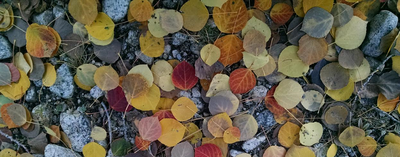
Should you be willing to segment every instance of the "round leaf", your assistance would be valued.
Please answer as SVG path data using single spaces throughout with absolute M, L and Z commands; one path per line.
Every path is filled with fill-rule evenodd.
M 337 90 L 346 87 L 346 85 L 348 85 L 350 77 L 348 70 L 343 68 L 339 63 L 335 62 L 325 65 L 321 70 L 320 73 L 321 80 L 326 87 L 330 90 Z
M 11 84 L 12 78 L 11 80 L 12 76 L 11 72 L 9 68 L 6 64 L 2 63 L 0 63 L 0 72 L 1 70 L 0 77 L 0 86 L 3 86 Z
M 361 143 L 357 144 L 358 149 L 363 156 L 371 156 L 374 152 L 375 154 L 375 151 L 377 147 L 377 142 L 372 137 L 368 136 L 366 137 L 365 137 L 363 141 Z
M 199 0 L 189 0 L 189 1 L 182 5 L 181 9 L 179 10 L 182 12 L 183 20 L 183 27 L 184 27 L 189 30 L 194 32 L 199 31 L 205 26 L 209 17 L 209 14 L 207 9 L 203 3 Z
M 167 9 L 155 9 L 151 17 L 148 21 L 148 28 L 150 32 L 153 36 L 157 38 L 161 38 L 169 33 L 161 27 L 160 18 L 161 13 Z
M 321 124 L 317 122 L 309 122 L 311 123 L 304 124 L 301 128 L 299 134 L 300 143 L 303 145 L 307 146 L 311 146 L 316 143 L 318 143 L 322 136 L 323 132 L 323 128 Z
M 303 157 L 305 156 L 310 157 L 315 157 L 315 153 L 308 147 L 302 146 L 298 146 L 294 145 L 291 147 L 290 148 L 285 155 L 285 157 Z
M 169 33 L 173 33 L 177 32 L 182 29 L 183 25 L 183 18 L 181 14 L 177 11 L 173 10 L 165 10 L 160 13 L 160 22 L 162 29 Z
M 322 38 L 326 36 L 328 34 L 332 27 L 334 18 L 333 17 L 329 12 L 319 7 L 313 7 L 307 12 L 304 18 L 303 23 L 301 30 L 302 31 L 306 32 L 309 36 L 316 38 Z M 303 5 L 306 1 L 306 0 L 302 1 L 304 2 Z M 314 1 L 316 0 L 311 0 Z
M 90 135 L 94 140 L 99 141 L 105 140 L 107 136 L 107 133 L 102 127 L 94 126 L 91 132 L 91 135 Z
M 185 142 L 180 143 L 176 145 L 176 146 L 172 148 L 171 155 L 171 156 L 176 157 L 194 157 L 194 151 L 193 147 L 189 142 L 185 141 Z
M 342 49 L 342 52 L 341 50 L 338 57 L 338 61 L 341 66 L 347 69 L 356 69 L 361 66 L 362 63 L 364 58 L 364 54 L 363 53 L 360 49 L 356 48 L 357 49 L 348 50 Z
M 161 135 L 161 126 L 159 121 L 157 117 L 148 117 L 141 119 L 138 126 L 139 134 L 140 134 L 142 139 L 145 140 L 152 142 L 153 141 L 157 140 Z
M 18 82 L 12 83 L 10 84 L 12 85 L 0 86 L 0 93 L 1 93 L 8 98 L 13 100 L 17 100 L 22 98 L 25 94 L 26 90 L 27 91 L 31 84 L 29 79 L 25 72 L 24 72 L 21 70 L 19 70 L 21 76 Z
M 97 67 L 95 65 L 91 64 L 81 64 L 77 69 L 77 76 L 80 82 L 85 85 L 88 86 L 92 87 L 96 85 L 95 81 L 94 80 L 94 75 L 97 69 Z
M 224 142 L 230 144 L 234 143 L 240 140 L 240 132 L 239 128 L 235 127 L 232 127 L 228 128 L 228 129 L 224 131 L 223 138 Z
M 201 49 L 200 54 L 201 58 L 207 65 L 211 66 L 216 62 L 217 62 L 220 57 L 221 53 L 220 49 L 216 46 L 212 44 L 207 44 Z M 194 1 L 196 0 L 192 0 L 190 1 Z
M 260 20 L 255 17 L 251 17 L 253 18 L 250 18 L 243 29 L 241 34 L 243 37 L 251 30 L 256 30 L 258 31 L 265 36 L 265 41 L 267 42 L 271 37 L 271 30 L 268 25 L 264 22 Z
M 151 70 L 154 77 L 154 84 L 158 85 L 161 89 L 168 92 L 169 91 L 171 91 L 175 89 L 175 87 L 172 81 L 172 77 L 171 77 L 173 70 L 172 66 L 166 61 L 164 60 L 158 60 L 151 68 Z
M 305 75 L 309 69 L 309 66 L 302 61 L 298 56 L 297 52 L 299 49 L 299 47 L 295 46 L 289 46 L 285 48 L 281 53 L 278 60 L 278 72 L 280 72 L 290 77 L 299 77 Z
M 213 13 L 213 18 L 215 22 L 216 25 L 221 32 L 226 33 L 234 33 L 238 32 L 244 28 L 247 22 L 248 18 L 246 6 L 243 0 L 228 0 L 227 2 L 223 4 L 221 8 L 215 7 L 214 6 Z
M 48 63 L 44 63 L 45 71 L 45 72 L 43 76 L 42 82 L 44 86 L 49 87 L 53 85 L 56 81 L 57 76 L 55 68 L 52 64 Z
M 225 74 L 216 74 L 213 78 L 210 84 L 209 89 L 206 94 L 207 97 L 211 97 L 215 95 L 220 92 L 225 91 L 226 91 L 230 90 L 229 81 L 230 77 Z
M 299 138 L 299 134 L 300 128 L 299 126 L 291 122 L 286 122 L 279 130 L 278 137 L 279 143 L 283 146 L 287 148 L 291 147 L 295 141 L 295 140 Z
M 227 35 L 217 39 L 214 44 L 216 46 L 220 49 L 221 53 L 220 58 L 217 60 L 219 61 L 225 66 L 234 64 L 235 63 L 240 61 L 243 57 L 242 52 L 244 51 L 243 46 L 243 41 L 239 39 L 236 35 Z
M 223 137 L 224 131 L 229 128 L 232 127 L 232 121 L 228 115 L 229 114 L 224 113 L 220 113 L 212 117 L 208 122 L 207 127 L 210 133 L 215 137 Z
M 161 143 L 165 145 L 170 147 L 174 146 L 179 143 L 182 139 L 184 135 L 185 131 L 185 127 L 180 123 L 177 120 L 169 118 L 165 118 L 160 121 L 161 127 L 161 135 L 158 139 Z
M 321 0 L 323 1 L 317 0 L 303 0 L 303 7 L 304 13 L 308 13 L 310 9 L 312 9 L 314 7 L 320 7 L 328 12 L 331 12 L 334 2 L 334 0 Z
M 351 81 L 352 79 L 355 82 L 361 81 L 365 79 L 369 76 L 370 72 L 370 65 L 367 59 L 364 58 L 362 63 L 359 68 L 354 69 L 350 69 L 349 72 Z
M 365 134 L 364 130 L 361 129 L 357 127 L 353 126 L 348 126 L 339 136 L 339 141 L 343 144 L 349 147 L 353 147 L 360 143 L 364 140 Z
M 248 114 L 244 114 L 234 118 L 233 122 L 233 126 L 238 127 L 240 131 L 240 141 L 244 141 L 253 138 L 254 136 L 257 132 L 258 126 L 257 122 L 253 116 Z
M 214 115 L 225 112 L 226 113 L 230 116 L 231 115 L 233 115 L 236 111 L 238 107 L 238 105 L 234 105 L 231 101 L 229 97 L 221 96 L 212 96 L 209 102 L 209 110 L 212 115 Z
M 121 85 L 126 97 L 126 98 L 129 103 L 131 99 L 139 97 L 146 94 L 149 89 L 148 85 L 147 87 L 147 82 L 143 76 L 139 74 L 129 74 L 124 77 L 124 78 Z
M 367 25 L 369 23 L 356 16 L 353 16 L 349 22 L 341 27 L 337 27 L 335 33 L 335 44 L 336 44 L 342 48 L 347 49 L 354 49 L 359 47 L 363 42 L 365 38 L 367 31 Z
M 184 121 L 188 120 L 193 117 L 198 110 L 196 106 L 193 101 L 186 97 L 182 97 L 175 101 L 171 109 L 171 111 L 176 119 L 179 121 Z
M 131 69 L 128 73 L 129 74 L 139 74 L 143 76 L 146 80 L 148 88 L 149 86 L 150 88 L 153 84 L 154 78 L 152 72 L 149 68 L 147 64 L 139 64 L 141 65 L 137 65 Z
M 92 24 L 88 25 L 85 26 L 85 27 L 90 35 L 95 38 L 99 40 L 106 40 L 111 38 L 112 36 L 113 38 L 115 25 L 114 23 L 108 15 L 102 12 L 99 12 L 96 18 Z
M 161 94 L 159 89 L 154 83 L 148 90 L 145 94 L 135 98 L 130 99 L 130 101 L 129 101 L 132 106 L 139 110 L 146 111 L 154 110 L 156 107 L 160 99 L 160 96 Z
M 119 86 L 119 77 L 117 72 L 110 66 L 103 66 L 99 68 L 98 68 L 95 73 L 94 76 L 94 81 L 98 87 L 104 91 L 108 91 L 114 89 Z
M 92 24 L 92 23 L 96 18 L 98 14 L 97 7 L 97 1 L 95 0 L 70 0 L 68 4 L 68 10 L 69 12 L 74 18 L 75 19 L 81 23 L 88 25 Z
M 324 58 L 328 53 L 328 44 L 324 38 L 314 38 L 308 35 L 304 35 L 299 41 L 299 49 L 297 52 L 298 56 L 305 64 L 310 65 L 316 63 Z
M 122 138 L 114 140 L 111 144 L 111 153 L 112 151 L 113 155 L 118 156 L 122 156 L 126 155 L 131 148 L 131 146 L 130 142 L 129 142 Z
M 389 144 L 384 147 L 381 149 L 379 151 L 376 156 L 377 157 L 394 157 L 398 156 L 398 153 L 396 152 L 400 152 L 400 145 L 398 144 L 389 143 Z M 397 153 L 394 153 L 395 152 Z
M 134 0 L 130 2 L 129 8 L 129 12 L 135 20 L 139 22 L 143 22 L 148 20 L 151 18 L 151 14 L 152 14 L 154 9 L 153 8 L 152 4 L 147 0 Z
M 220 148 L 217 145 L 208 143 L 206 144 L 204 144 L 199 147 L 195 148 L 195 157 L 222 157 L 222 153 Z
M 243 46 L 244 50 L 257 56 L 258 55 L 264 52 L 265 52 L 266 42 L 265 37 L 260 31 L 253 29 L 251 30 L 249 30 L 244 37 Z
M 87 144 L 83 147 L 82 152 L 85 157 L 93 157 L 106 156 L 106 151 L 103 146 L 100 145 L 94 142 L 91 142 Z
M 285 3 L 276 3 L 272 8 L 270 14 L 272 20 L 278 25 L 283 25 L 290 19 L 294 12 L 292 7 L 289 5 Z
M 331 15 L 332 14 L 334 18 L 333 27 L 340 27 L 349 22 L 353 16 L 353 8 L 351 6 L 341 3 L 336 3 L 333 7 L 331 11 Z
M 284 157 L 286 153 L 286 149 L 284 147 L 278 146 L 271 146 L 267 148 L 263 154 L 263 157 Z
M 195 86 L 198 81 L 198 79 L 195 75 L 195 71 L 194 67 L 187 62 L 185 61 L 184 61 L 180 63 L 174 68 L 172 75 L 172 79 L 173 83 L 175 86 L 176 87 L 183 90 L 187 90 L 190 89 Z
M 230 76 L 229 83 L 232 93 L 239 94 L 247 93 L 248 92 L 255 87 L 256 83 L 256 79 L 253 73 L 250 69 L 242 68 L 240 68 L 233 71 Z
M 309 110 L 310 111 L 317 111 L 323 106 L 325 102 L 324 97 L 320 92 L 314 90 L 310 90 L 305 92 L 302 98 L 301 103 L 305 109 Z
M 26 48 L 29 54 L 35 57 L 41 58 L 44 57 L 51 57 L 55 55 L 61 42 L 61 40 L 57 32 L 56 32 L 50 27 L 43 25 L 39 25 L 35 23 L 33 23 L 27 28 L 26 33 L 26 38 L 27 42 L 26 44 Z
M 283 108 L 289 109 L 294 108 L 302 99 L 304 92 L 300 84 L 297 82 L 291 79 L 285 79 L 281 81 L 277 87 L 273 96 L 280 106 L 285 107 Z
M 139 39 L 140 44 L 141 52 L 147 56 L 152 57 L 158 57 L 162 55 L 164 51 L 164 44 L 165 46 L 164 39 L 162 38 L 156 37 L 152 35 L 148 30 L 146 33 L 142 34 L 141 35 Z

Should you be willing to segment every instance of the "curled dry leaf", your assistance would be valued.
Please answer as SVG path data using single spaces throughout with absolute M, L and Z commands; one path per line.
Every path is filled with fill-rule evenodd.
M 291 147 L 295 141 L 299 138 L 300 127 L 297 125 L 291 122 L 286 122 L 279 130 L 278 136 L 278 140 L 281 145 L 287 148 Z
M 46 63 L 44 64 L 45 70 L 45 74 L 44 72 L 42 82 L 44 86 L 49 87 L 53 85 L 56 81 L 57 75 L 55 68 L 51 63 Z
M 256 79 L 253 73 L 250 69 L 242 68 L 240 68 L 235 70 L 231 73 L 229 81 L 230 88 L 234 94 L 241 94 L 246 93 L 255 87 L 256 83 Z
M 234 33 L 238 32 L 244 28 L 246 24 L 248 19 L 246 6 L 243 0 L 228 0 L 227 2 L 223 4 L 221 8 L 215 7 L 214 6 L 213 13 L 213 18 L 215 22 L 216 25 L 221 32 L 226 33 Z
M 192 100 L 186 97 L 181 97 L 177 100 L 176 100 L 171 108 L 171 111 L 176 119 L 179 121 L 184 121 L 188 120 L 194 116 L 198 110 L 198 109 Z

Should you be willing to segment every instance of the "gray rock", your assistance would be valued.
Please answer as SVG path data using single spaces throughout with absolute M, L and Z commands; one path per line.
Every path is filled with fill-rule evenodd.
M 263 130 L 268 130 L 273 126 L 277 123 L 276 122 L 274 118 L 274 116 L 270 111 L 266 109 L 266 110 L 263 111 L 259 113 L 258 114 L 255 119 L 256 119 L 257 122 L 259 127 L 261 128 L 261 126 L 265 129 Z
M 53 12 L 52 10 L 47 10 L 37 15 L 33 16 L 33 22 L 38 23 L 40 25 L 48 25 L 53 19 L 54 21 L 54 17 Z
M 139 42 L 140 32 L 139 30 L 129 30 L 127 40 L 126 38 L 126 42 L 132 46 L 139 46 Z
M 182 0 L 162 0 L 162 3 L 164 7 L 170 9 L 174 9 L 176 8 L 179 3 L 180 5 L 184 3 L 183 2 Z
M 199 112 L 203 110 L 204 108 L 204 104 L 201 100 L 201 98 L 191 98 L 191 99 L 199 110 Z
M 379 56 L 383 53 L 380 49 L 380 43 L 381 38 L 391 32 L 396 26 L 398 21 L 398 17 L 391 12 L 386 10 L 382 10 L 381 12 L 374 17 L 368 25 L 368 31 L 365 39 L 361 46 L 361 50 L 363 51 L 365 55 L 375 57 Z
M 246 153 L 241 151 L 235 150 L 233 150 L 233 149 L 229 151 L 230 156 L 235 157 L 240 154 L 244 153 Z
M 77 151 L 78 152 L 82 152 L 82 148 L 88 143 L 91 141 L 90 133 L 91 134 L 90 120 L 83 114 L 75 112 L 73 113 L 68 113 L 68 111 L 60 114 L 60 123 L 61 127 L 64 131 L 69 139 L 70 139 L 73 150 Z
M 203 46 L 204 45 L 201 45 L 195 41 L 192 41 L 191 39 L 190 51 L 195 54 L 198 55 L 200 55 L 200 51 Z
M 149 65 L 150 65 L 152 64 L 154 59 L 152 58 L 154 57 L 150 57 L 144 54 L 139 50 L 134 52 L 136 53 L 135 54 L 138 58 L 139 56 L 139 59 Z
M 32 116 L 35 121 L 39 121 L 40 123 L 41 124 L 45 126 L 50 126 L 51 117 L 53 116 L 53 111 L 52 113 L 51 107 L 46 104 L 42 104 L 35 106 L 32 110 Z
M 192 97 L 197 97 L 197 98 L 201 97 L 201 93 L 198 87 L 195 87 L 191 89 L 192 95 Z
M 177 57 L 179 53 L 179 51 L 177 50 L 173 50 L 172 52 L 172 56 L 175 58 L 177 58 Z
M 68 64 L 62 64 L 57 70 L 57 78 L 55 84 L 49 88 L 51 92 L 55 93 L 54 94 L 63 98 L 66 99 L 72 98 L 75 87 L 72 74 L 71 74 L 70 70 L 67 65 Z
M 268 89 L 264 86 L 258 86 L 254 87 L 250 92 L 250 96 L 251 95 L 253 99 L 261 99 L 265 97 L 268 91 Z
M 66 13 L 64 9 L 63 8 L 59 6 L 55 6 L 53 9 L 53 14 L 56 19 L 58 18 L 63 19 L 65 18 L 65 13 Z
M 30 86 L 27 91 L 25 96 L 25 100 L 28 102 L 36 102 L 38 97 L 37 98 L 37 94 L 35 86 Z
M 188 36 L 185 34 L 179 32 L 174 34 L 173 33 L 172 39 L 173 37 L 172 45 L 178 46 L 180 45 L 188 39 Z
M 7 38 L 3 37 L 5 36 L 0 35 L 0 60 L 5 59 L 12 57 L 12 53 L 11 49 L 12 51 L 11 45 L 8 41 Z
M 264 142 L 266 141 L 266 136 L 262 135 L 263 136 L 255 137 L 253 138 L 248 140 L 243 143 L 242 148 L 245 152 L 249 153 L 250 152 L 258 152 L 262 149 L 259 146 Z
M 127 14 L 130 1 L 131 0 L 103 0 L 102 7 L 103 12 L 107 14 L 114 22 L 122 20 Z
M 98 86 L 94 86 L 90 91 L 91 98 L 92 97 L 96 99 L 100 98 L 101 97 L 105 94 L 105 92 L 101 90 Z
M 59 156 L 68 157 L 80 157 L 82 156 L 78 154 L 67 148 L 63 147 L 53 144 L 48 144 L 45 148 L 44 157 L 55 157 Z
M 281 73 L 276 70 L 271 74 L 266 76 L 265 78 L 269 83 L 274 84 L 279 82 L 286 78 L 286 75 L 285 75 Z
M 166 44 L 164 48 L 164 54 L 169 55 L 171 51 L 171 46 L 168 44 Z

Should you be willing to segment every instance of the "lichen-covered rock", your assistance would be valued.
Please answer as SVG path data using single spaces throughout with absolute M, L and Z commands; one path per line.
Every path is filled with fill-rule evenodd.
M 0 35 L 0 60 L 5 59 L 12 57 L 11 49 L 11 45 L 8 41 L 7 38 L 3 37 L 5 36 Z
M 80 157 L 82 156 L 74 152 L 67 148 L 63 147 L 53 144 L 49 144 L 45 147 L 44 156 L 47 157 L 65 157 Z
M 54 94 L 63 98 L 66 99 L 72 98 L 75 87 L 72 74 L 71 74 L 70 70 L 67 65 L 68 64 L 62 64 L 57 70 L 57 78 L 55 84 L 49 88 L 51 92 L 55 93 Z
M 77 112 L 75 112 L 69 113 L 68 111 L 60 114 L 60 123 L 61 127 L 66 134 L 69 139 L 70 139 L 73 150 L 77 151 L 78 152 L 82 152 L 82 148 L 88 143 L 92 140 L 90 136 L 91 132 L 90 121 L 85 115 Z
M 103 0 L 102 6 L 103 12 L 107 14 L 114 22 L 122 20 L 127 14 L 130 1 L 131 0 Z
M 52 20 L 53 22 L 54 18 L 53 11 L 51 10 L 47 10 L 39 14 L 34 16 L 33 18 L 33 22 L 36 23 L 38 23 L 40 25 L 48 25 Z

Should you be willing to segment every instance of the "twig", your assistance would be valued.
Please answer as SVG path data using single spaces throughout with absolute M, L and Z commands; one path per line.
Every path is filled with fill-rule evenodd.
M 19 146 L 23 148 L 27 153 L 30 153 L 28 149 L 25 147 L 27 146 L 25 146 L 18 141 L 14 139 L 10 136 L 0 130 L 0 134 L 10 140 L 15 143 Z
M 379 109 L 380 108 L 373 107 L 374 110 L 386 115 L 387 116 L 394 121 L 399 124 L 400 124 L 400 121 L 399 120 L 395 118 L 391 115 Z
M 108 123 L 108 127 L 109 139 L 110 144 L 112 141 L 112 136 L 111 123 L 109 114 L 107 109 L 104 103 L 105 102 L 101 102 L 101 104 L 103 107 L 106 113 Z

